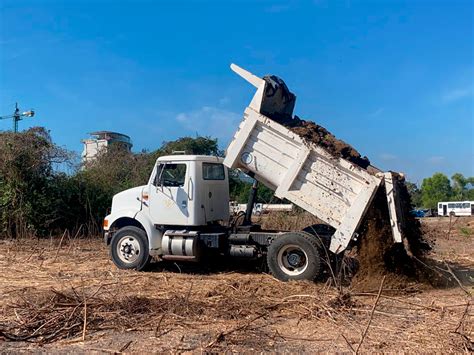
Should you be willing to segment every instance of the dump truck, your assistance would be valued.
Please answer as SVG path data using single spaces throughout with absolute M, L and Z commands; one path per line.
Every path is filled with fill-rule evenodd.
M 158 157 L 147 184 L 118 193 L 113 197 L 111 211 L 104 219 L 104 239 L 110 249 L 111 259 L 118 268 L 142 270 L 147 267 L 151 259 L 195 262 L 221 257 L 243 260 L 265 258 L 270 272 L 277 278 L 284 281 L 301 279 L 314 280 L 323 272 L 326 258 L 339 255 L 353 246 L 359 237 L 358 229 L 377 191 L 383 186 L 389 212 L 394 243 L 403 243 L 403 220 L 397 188 L 403 175 L 392 172 L 384 172 L 372 166 L 363 168 L 345 159 L 336 157 L 323 147 L 305 140 L 297 134 L 278 122 L 278 117 L 292 115 L 296 98 L 280 78 L 263 79 L 233 64 L 231 69 L 255 87 L 256 91 L 249 105 L 245 109 L 242 120 L 226 150 L 225 157 L 180 154 Z M 276 197 L 288 200 L 326 223 L 298 231 L 264 230 L 251 220 L 258 182 L 274 190 Z M 245 212 L 236 217 L 229 214 L 229 169 L 239 169 L 254 179 Z

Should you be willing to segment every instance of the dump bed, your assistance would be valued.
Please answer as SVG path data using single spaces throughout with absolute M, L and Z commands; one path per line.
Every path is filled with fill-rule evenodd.
M 232 66 L 233 70 L 257 87 L 257 91 L 250 105 L 246 108 L 240 125 L 227 149 L 224 163 L 227 167 L 240 169 L 248 173 L 257 180 L 275 191 L 275 195 L 280 198 L 285 198 L 324 221 L 336 229 L 336 234 L 332 237 L 330 249 L 336 253 L 345 250 L 352 238 L 356 237 L 355 233 L 380 184 L 393 181 L 391 173 L 370 173 L 366 170 L 341 158 L 335 157 L 320 146 L 304 141 L 301 137 L 282 125 L 261 113 L 265 102 L 265 81 L 236 66 Z M 391 196 L 387 195 L 395 241 L 401 241 L 400 228 L 397 218 L 394 190 L 390 189 Z

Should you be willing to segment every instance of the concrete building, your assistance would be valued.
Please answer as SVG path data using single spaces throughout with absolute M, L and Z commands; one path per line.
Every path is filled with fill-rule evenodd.
M 82 140 L 84 147 L 82 154 L 83 163 L 86 163 L 96 158 L 97 154 L 103 149 L 112 144 L 117 143 L 123 144 L 129 150 L 131 150 L 132 144 L 130 137 L 124 134 L 108 131 L 99 131 L 90 133 L 91 138 L 86 139 Z

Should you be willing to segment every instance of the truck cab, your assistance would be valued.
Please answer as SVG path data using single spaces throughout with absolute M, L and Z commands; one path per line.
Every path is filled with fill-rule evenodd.
M 105 242 L 110 245 L 113 235 L 124 228 L 133 229 L 118 242 L 116 249 L 118 260 L 123 262 L 123 267 L 127 264 L 134 266 L 140 252 L 144 247 L 151 256 L 159 256 L 163 255 L 162 240 L 165 230 L 201 230 L 220 222 L 227 222 L 229 218 L 229 193 L 228 170 L 222 163 L 224 159 L 214 156 L 192 155 L 170 155 L 158 158 L 151 174 L 147 185 L 136 187 L 120 192 L 113 197 L 111 211 L 104 219 Z M 140 230 L 145 232 L 146 240 L 142 242 L 148 246 L 141 246 L 132 231 Z
M 148 214 L 154 225 L 197 226 L 204 226 L 219 221 L 227 221 L 229 217 L 229 196 L 228 173 L 222 162 L 222 158 L 211 156 L 187 155 L 162 156 L 157 160 L 148 184 L 147 192 L 148 196 Z

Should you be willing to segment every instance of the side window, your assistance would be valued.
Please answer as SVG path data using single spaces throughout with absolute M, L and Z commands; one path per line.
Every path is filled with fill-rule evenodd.
M 180 187 L 184 186 L 186 173 L 186 164 L 160 164 L 157 169 L 157 171 L 154 182 L 154 186 L 176 187 Z
M 225 178 L 225 174 L 224 167 L 222 164 L 212 163 L 203 163 L 202 166 L 202 175 L 204 180 L 224 180 Z
M 440 203 L 438 206 L 439 210 L 440 209 L 442 208 L 442 204 Z

